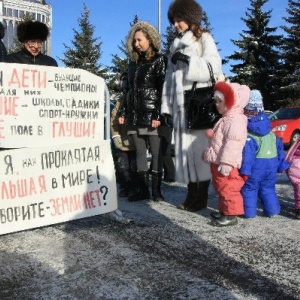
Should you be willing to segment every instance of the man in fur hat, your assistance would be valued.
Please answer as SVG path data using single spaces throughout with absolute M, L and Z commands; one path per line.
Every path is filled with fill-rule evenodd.
M 52 66 L 58 66 L 56 60 L 49 56 L 41 53 L 43 42 L 47 39 L 49 32 L 48 27 L 44 23 L 37 21 L 32 21 L 31 20 L 20 23 L 17 28 L 17 34 L 18 40 L 22 43 L 23 47 L 19 52 L 12 53 L 7 56 L 7 62 L 11 63 L 30 64 Z

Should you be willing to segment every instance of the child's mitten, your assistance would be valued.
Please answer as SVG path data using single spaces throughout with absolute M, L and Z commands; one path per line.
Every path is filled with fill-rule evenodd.
M 227 176 L 228 176 L 233 168 L 232 166 L 225 164 L 223 164 L 221 163 L 218 168 L 218 170 L 222 175 Z
M 214 134 L 214 133 L 213 129 L 207 129 L 206 132 L 206 134 L 208 138 L 212 138 Z

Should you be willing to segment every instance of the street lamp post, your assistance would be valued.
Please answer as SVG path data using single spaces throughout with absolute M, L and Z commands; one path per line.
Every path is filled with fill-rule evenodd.
M 161 33 L 161 0 L 158 0 L 158 31 L 160 35 Z

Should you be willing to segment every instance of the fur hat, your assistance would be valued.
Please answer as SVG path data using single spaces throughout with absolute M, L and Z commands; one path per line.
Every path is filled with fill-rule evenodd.
M 187 22 L 189 25 L 192 24 L 198 24 L 201 22 L 202 16 L 202 9 L 200 5 L 194 0 L 174 0 L 170 5 L 168 11 L 168 18 L 170 23 L 174 24 L 174 18 L 178 18 L 183 20 Z
M 264 111 L 264 107 L 263 103 L 262 96 L 259 90 L 251 90 L 249 101 L 247 105 L 244 110 L 245 115 L 250 119 L 254 116 L 256 116 L 259 112 L 263 112 Z
M 216 96 L 223 100 L 227 109 L 231 109 L 233 107 L 240 107 L 244 108 L 247 104 L 249 100 L 250 94 L 250 89 L 249 87 L 245 85 L 241 85 L 237 83 L 230 83 L 222 81 L 215 83 L 214 92 L 214 96 Z
M 133 42 L 135 33 L 140 30 L 144 32 L 148 35 L 150 42 L 155 51 L 159 52 L 161 47 L 161 39 L 159 34 L 155 27 L 149 23 L 144 21 L 140 21 L 140 22 L 135 23 L 131 28 L 129 33 L 127 37 L 127 47 L 128 55 L 135 61 L 137 57 L 135 56 L 137 55 L 134 49 L 134 47 Z
M 17 36 L 19 41 L 21 42 L 25 42 L 25 41 L 38 39 L 39 40 L 44 41 L 47 39 L 49 32 L 47 25 L 41 22 L 37 21 L 33 21 L 29 20 L 29 21 L 22 22 L 18 25 L 17 30 Z
M 2 23 L 0 21 L 0 39 L 3 39 L 5 35 L 5 29 Z

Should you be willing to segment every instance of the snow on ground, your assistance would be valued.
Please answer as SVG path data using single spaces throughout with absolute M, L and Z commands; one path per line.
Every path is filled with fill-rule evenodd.
M 299 259 L 300 247 L 300 221 L 293 218 L 294 204 L 292 188 L 285 174 L 278 176 L 277 189 L 282 208 L 281 216 L 273 218 L 265 218 L 260 209 L 258 218 L 248 220 L 240 217 L 238 226 L 222 228 L 212 226 L 210 219 L 210 212 L 217 209 L 217 199 L 211 187 L 209 208 L 196 213 L 185 212 L 175 208 L 186 196 L 186 187 L 176 183 L 163 185 L 162 191 L 167 201 L 158 203 L 151 201 L 129 202 L 124 198 L 119 198 L 119 207 L 120 211 L 117 215 L 107 214 L 56 225 L 0 236 L 1 253 L 0 258 L 1 269 L 0 276 L 0 299 L 174 299 L 300 299 L 300 263 Z

